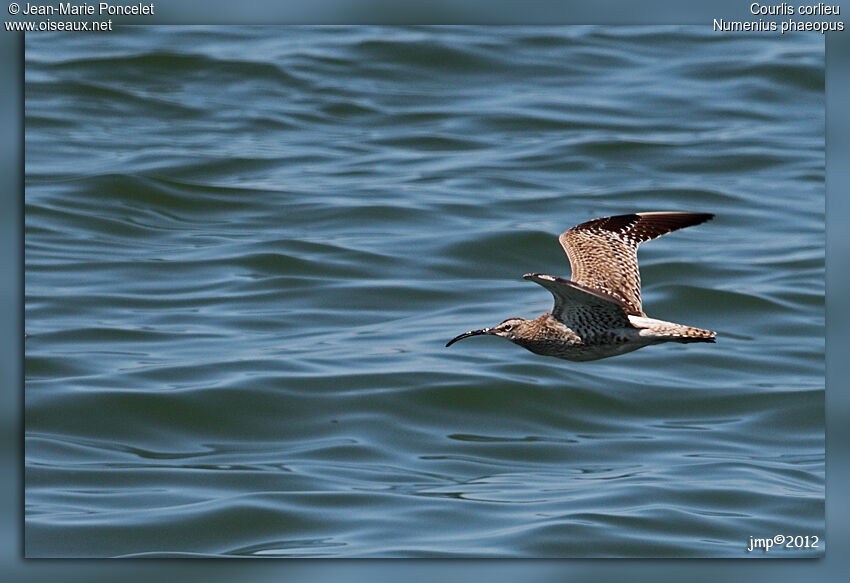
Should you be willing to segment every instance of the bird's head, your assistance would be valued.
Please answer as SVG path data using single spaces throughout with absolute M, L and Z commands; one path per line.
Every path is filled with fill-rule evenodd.
M 495 326 L 478 330 L 469 331 L 455 337 L 446 344 L 447 347 L 458 341 L 468 337 L 479 335 L 491 335 L 503 337 L 513 341 L 522 335 L 528 325 L 529 321 L 521 318 L 510 318 Z

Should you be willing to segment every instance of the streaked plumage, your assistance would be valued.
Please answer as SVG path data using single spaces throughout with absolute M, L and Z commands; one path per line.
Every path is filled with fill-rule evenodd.
M 535 353 L 577 361 L 605 358 L 662 342 L 714 342 L 715 332 L 646 317 L 642 309 L 637 249 L 640 244 L 673 231 L 710 220 L 714 215 L 706 213 L 674 212 L 647 212 L 599 218 L 581 224 L 561 233 L 559 240 L 569 259 L 572 271 L 571 280 L 533 272 L 523 277 L 551 291 L 555 301 L 552 311 L 532 320 L 511 318 L 494 327 L 467 332 L 452 339 L 446 346 L 466 337 L 484 334 L 502 336 Z

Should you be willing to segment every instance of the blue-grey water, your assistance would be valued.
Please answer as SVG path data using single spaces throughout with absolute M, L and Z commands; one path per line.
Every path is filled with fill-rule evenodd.
M 196 556 L 379 557 L 818 556 L 824 552 L 824 48 L 822 35 L 718 34 L 705 27 L 450 27 L 446 28 L 124 27 L 111 34 L 27 34 L 26 42 L 25 345 L 25 553 L 32 557 Z M 718 331 L 717 344 L 655 346 L 605 361 L 574 363 L 538 356 L 498 338 L 480 337 L 443 347 L 457 333 L 549 310 L 552 296 L 520 276 L 528 271 L 570 275 L 556 234 L 592 217 L 655 209 L 716 212 L 716 220 L 666 236 L 641 247 L 644 306 L 649 315 Z M 750 537 L 818 536 L 818 547 L 747 552 Z

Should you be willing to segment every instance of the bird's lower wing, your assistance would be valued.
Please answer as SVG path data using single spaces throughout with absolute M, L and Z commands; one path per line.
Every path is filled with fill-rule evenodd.
M 627 314 L 628 306 L 620 300 L 572 281 L 546 274 L 530 273 L 523 276 L 527 280 L 535 282 L 550 291 L 554 297 L 554 307 L 550 315 L 574 330 L 595 326 L 609 328 L 632 327 Z

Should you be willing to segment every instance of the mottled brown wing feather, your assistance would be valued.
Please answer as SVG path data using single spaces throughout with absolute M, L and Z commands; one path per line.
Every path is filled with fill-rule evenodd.
M 713 218 L 714 214 L 685 212 L 649 212 L 614 216 L 595 219 L 571 228 L 560 235 L 559 240 L 567 255 L 572 269 L 572 281 L 608 295 L 625 304 L 627 313 L 642 316 L 640 278 L 637 257 L 637 248 L 641 243 L 682 228 L 702 223 Z
M 554 297 L 554 306 L 551 312 L 552 317 L 562 322 L 575 332 L 582 336 L 589 330 L 631 327 L 626 311 L 627 305 L 607 295 L 585 287 L 575 282 L 546 274 L 530 273 L 523 276 L 527 280 L 537 283 L 551 292 Z

